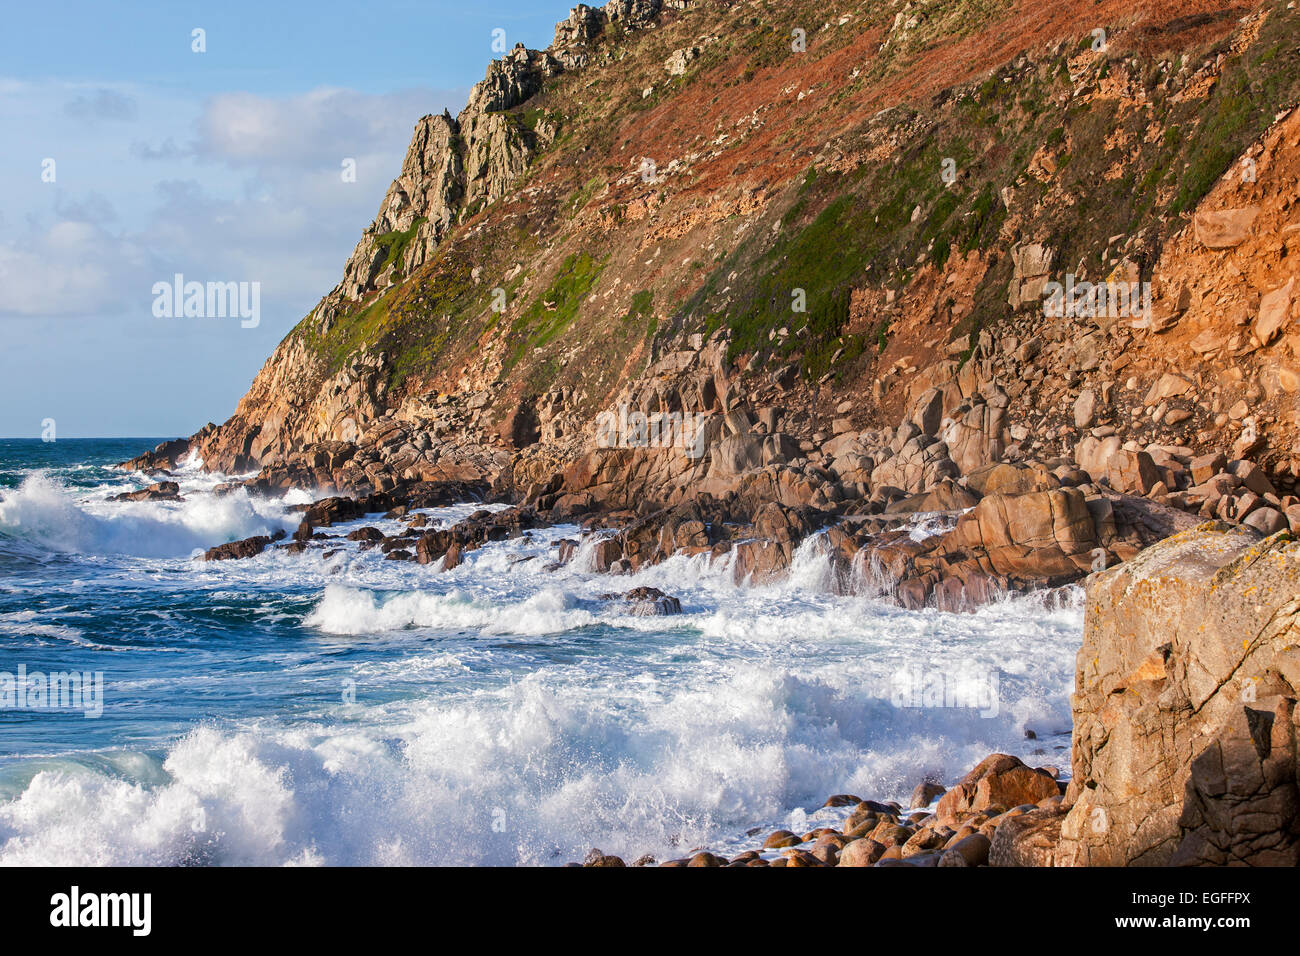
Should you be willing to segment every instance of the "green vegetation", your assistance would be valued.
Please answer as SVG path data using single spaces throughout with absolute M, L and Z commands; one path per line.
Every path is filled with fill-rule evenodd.
M 418 217 L 406 230 L 389 232 L 376 237 L 375 242 L 376 246 L 383 255 L 380 261 L 379 267 L 380 271 L 391 263 L 396 263 L 400 273 L 400 264 L 407 247 L 418 231 L 421 225 L 428 220 L 424 217 Z
M 647 320 L 653 320 L 653 293 L 649 290 L 641 290 L 634 294 L 627 312 L 623 318 L 624 323 L 629 323 L 638 319 Z
M 523 312 L 511 326 L 511 335 L 517 341 L 506 364 L 511 368 L 531 349 L 545 347 L 571 325 L 577 317 L 582 303 L 595 284 L 604 268 L 607 260 L 598 261 L 585 252 L 572 254 L 565 259 L 548 289 Z
M 333 374 L 369 344 L 380 339 L 389 322 L 389 313 L 393 292 L 389 290 L 349 313 L 342 314 L 335 319 L 326 335 L 320 337 L 313 329 L 307 332 L 307 345 L 324 363 L 328 374 Z
M 946 168 L 973 177 L 981 170 L 987 146 L 977 146 L 942 128 L 923 129 L 892 163 L 864 166 L 846 174 L 809 169 L 786 216 L 779 237 L 764 250 L 740 247 L 717 267 L 707 283 L 683 308 L 687 314 L 704 309 L 723 287 L 737 285 L 726 278 L 737 271 L 756 276 L 725 309 L 706 313 L 705 331 L 725 325 L 731 331 L 731 358 L 745 353 L 781 363 L 797 355 L 808 378 L 818 378 L 830 371 L 841 374 L 873 346 L 882 349 L 889 333 L 887 321 L 873 321 L 868 328 L 848 329 L 850 289 L 870 282 L 899 284 L 907 278 L 918 260 L 928 259 L 941 267 L 955 248 L 965 252 L 992 242 L 1005 214 L 991 183 L 974 192 L 942 175 Z M 893 120 L 899 125 L 915 123 L 915 113 L 899 110 Z M 806 312 L 792 309 L 796 289 L 803 289 Z M 791 334 L 774 337 L 774 330 L 784 328 Z
M 605 180 L 600 174 L 592 177 L 569 197 L 566 205 L 570 215 L 582 209 L 605 185 Z
M 978 250 L 989 266 L 951 335 L 977 337 L 1006 319 L 1011 243 L 1038 240 L 1056 249 L 1058 265 L 1084 262 L 1093 275 L 1126 254 L 1146 271 L 1193 208 L 1281 109 L 1300 100 L 1300 51 L 1294 41 L 1300 14 L 1272 1 L 1259 40 L 1234 55 L 1231 35 L 1170 57 L 1123 53 L 1098 61 L 1077 90 L 1067 71 L 1073 41 L 1058 56 L 1035 51 L 965 85 L 901 103 L 869 99 L 863 90 L 917 61 L 937 42 L 970 35 L 1006 12 L 1001 0 L 921 0 L 894 30 L 894 7 L 862 9 L 850 24 L 819 29 L 813 5 L 773 3 L 732 16 L 702 49 L 683 77 L 665 80 L 662 59 L 692 40 L 664 30 L 629 35 L 629 59 L 552 78 L 542 93 L 510 112 L 513 134 L 530 140 L 543 121 L 561 131 L 541 169 L 548 187 L 501 217 L 494 206 L 481 217 L 484 230 L 456 230 L 458 248 L 334 319 L 325 334 L 299 327 L 328 370 L 336 370 L 362 350 L 388 351 L 395 386 L 469 361 L 485 338 L 505 342 L 504 372 L 539 392 L 555 381 L 629 369 L 669 333 L 728 329 L 731 359 L 750 358 L 753 369 L 796 361 L 809 379 L 856 374 L 890 343 L 889 316 L 849 310 L 853 290 L 867 286 L 900 290 L 918 276 Z M 880 27 L 890 39 L 856 76 L 823 87 L 817 108 L 833 111 L 834 149 L 807 140 L 807 125 L 775 128 L 769 141 L 786 162 L 807 163 L 806 173 L 783 193 L 758 228 L 713 235 L 717 247 L 683 249 L 690 261 L 672 277 L 631 260 L 625 281 L 653 286 L 613 297 L 610 310 L 584 309 L 610 258 L 568 225 L 583 208 L 601 204 L 602 221 L 640 230 L 602 189 L 617 193 L 628 162 L 645 146 L 632 129 L 644 110 L 655 110 L 656 135 L 688 143 L 702 131 L 671 100 L 687 84 L 709 85 L 690 98 L 704 112 L 736 93 L 726 87 L 798 70 L 791 57 L 815 64 L 870 27 Z M 472 265 L 504 273 L 517 262 L 533 272 L 528 288 L 546 288 L 530 301 L 518 297 L 526 272 L 509 283 L 510 308 L 503 316 L 488 308 L 492 281 L 471 282 Z M 403 261 L 423 219 L 376 239 L 381 271 Z M 1204 98 L 1174 99 L 1207 63 L 1223 55 L 1222 76 Z M 1142 107 L 1095 93 L 1098 74 L 1146 92 Z M 561 263 L 552 276 L 538 272 L 537 249 L 544 244 Z M 793 26 L 809 26 L 809 52 L 795 55 L 790 46 Z M 666 214 L 677 212 L 675 184 L 667 188 Z M 1181 27 L 1161 36 L 1178 49 Z M 581 361 L 565 362 L 570 346 L 580 346 Z M 484 211 L 481 203 L 463 212 L 462 221 Z M 803 311 L 794 311 L 795 290 L 802 290 Z M 956 178 L 940 175 L 951 158 Z M 1017 212 L 1013 229 L 1003 196 Z
M 326 375 L 332 375 L 363 351 L 384 351 L 393 357 L 389 365 L 389 385 L 398 387 L 409 377 L 423 375 L 436 366 L 443 354 L 486 308 L 490 290 L 473 284 L 469 264 L 455 257 L 436 257 L 430 274 L 387 289 L 335 317 L 323 335 L 309 319 L 297 327 L 308 349 L 317 356 Z

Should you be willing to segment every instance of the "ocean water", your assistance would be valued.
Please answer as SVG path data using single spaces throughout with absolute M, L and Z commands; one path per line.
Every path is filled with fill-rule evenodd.
M 289 506 L 310 500 L 302 491 L 281 498 L 215 497 L 208 490 L 225 477 L 182 469 L 182 503 L 112 503 L 106 497 L 147 483 L 107 467 L 158 443 L 142 440 L 0 441 L 0 864 L 560 865 L 595 847 L 631 859 L 645 852 L 667 860 L 699 847 L 734 850 L 750 827 L 796 826 L 826 817 L 816 810 L 832 792 L 903 801 L 923 778 L 949 783 L 996 749 L 1068 770 L 1069 700 L 1083 611 L 1077 591 L 1008 599 L 968 614 L 902 610 L 879 599 L 879 577 L 866 567 L 839 581 L 815 537 L 800 547 L 790 579 L 769 586 L 736 586 L 727 562 L 679 557 L 635 575 L 617 577 L 590 572 L 585 547 L 571 564 L 550 571 L 559 540 L 580 534 L 570 525 L 472 551 L 453 571 L 393 561 L 342 540 L 340 554 L 269 552 L 251 560 L 205 563 L 195 557 L 211 545 L 297 525 Z M 681 599 L 681 616 L 635 618 L 601 595 L 639 585 L 655 586 Z M 48 688 L 53 673 L 84 674 L 97 693 L 55 700 L 19 688 Z M 471 504 L 429 511 L 431 527 L 452 523 L 477 508 Z M 376 515 L 329 532 L 374 525 L 390 533 L 403 527 Z M 921 518 L 913 533 L 932 534 L 942 523 Z

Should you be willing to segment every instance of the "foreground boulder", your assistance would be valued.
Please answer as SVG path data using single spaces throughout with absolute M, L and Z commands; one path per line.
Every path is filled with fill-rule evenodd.
M 988 861 L 991 866 L 1013 867 L 1058 865 L 1061 826 L 1065 816 L 1065 808 L 1058 806 L 1035 808 L 1025 813 L 1008 817 L 995 831 L 988 852 Z
M 1063 488 L 1010 497 L 996 493 L 984 498 L 974 510 L 959 519 L 951 544 L 961 551 L 978 557 L 983 568 L 992 573 L 1019 580 L 1045 579 L 1050 583 L 1063 583 L 1076 577 L 1090 566 L 1090 553 L 1098 546 L 1097 531 L 1085 495 L 1075 488 Z
M 1295 701 L 1300 695 L 1300 547 L 1286 532 L 1264 539 L 1249 529 L 1213 522 L 1168 538 L 1117 568 L 1090 579 L 1085 633 L 1075 673 L 1073 774 L 1056 862 L 1077 865 L 1293 865 L 1300 861 L 1300 782 L 1297 778 Z
M 1029 767 L 1016 757 L 1005 754 L 993 754 L 983 760 L 941 798 L 936 809 L 936 815 L 941 822 L 956 823 L 969 813 L 997 808 L 1003 810 L 1026 804 L 1034 804 L 1059 794 L 1058 784 L 1052 774 L 1046 770 Z

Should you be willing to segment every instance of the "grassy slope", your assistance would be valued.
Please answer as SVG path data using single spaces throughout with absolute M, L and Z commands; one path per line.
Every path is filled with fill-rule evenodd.
M 328 369 L 337 369 L 362 347 L 389 354 L 392 384 L 413 389 L 450 388 L 466 368 L 508 379 L 512 395 L 562 384 L 582 386 L 596 405 L 645 364 L 656 336 L 728 328 L 734 356 L 756 368 L 797 359 L 810 379 L 831 372 L 846 382 L 868 373 L 889 332 L 885 322 L 848 331 L 848 290 L 859 285 L 904 287 L 926 262 L 941 269 L 956 251 L 984 250 L 991 262 L 967 314 L 949 336 L 993 326 L 1005 315 L 1010 263 L 1003 250 L 1018 237 L 1058 247 L 1058 261 L 1099 272 L 1111 264 L 1109 237 L 1129 237 L 1127 254 L 1146 269 L 1190 209 L 1281 108 L 1300 97 L 1299 14 L 1278 0 L 1254 43 L 1237 55 L 1230 52 L 1235 15 L 1122 33 L 1104 54 L 1088 56 L 1091 37 L 1081 29 L 1055 51 L 1040 50 L 965 84 L 883 107 L 883 89 L 941 44 L 985 30 L 1001 4 L 949 2 L 926 4 L 930 17 L 871 58 L 894 18 L 891 7 L 821 31 L 820 4 L 744 6 L 739 14 L 709 10 L 619 44 L 623 61 L 559 78 L 514 113 L 530 129 L 543 119 L 560 129 L 556 142 L 524 179 L 533 194 L 510 197 L 466 219 L 436 257 L 403 283 L 336 320 L 325 337 L 299 326 Z M 658 189 L 619 185 L 648 139 L 673 156 L 701 150 L 745 107 L 771 111 L 760 131 Z M 738 182 L 759 183 L 772 198 L 758 227 L 735 234 L 740 217 L 725 217 L 690 235 L 642 247 L 651 225 L 673 220 Z M 1142 86 L 1148 106 L 1136 110 L 1114 98 L 1072 98 L 1071 66 L 1083 61 L 1095 86 L 1121 70 Z M 1229 58 L 1207 99 L 1176 100 L 1164 87 L 1169 72 L 1189 75 L 1221 53 Z M 683 77 L 667 78 L 661 64 L 668 53 L 704 35 L 716 36 Z M 810 82 L 823 88 L 814 110 L 774 106 L 777 90 Z M 1057 173 L 1045 184 L 1028 173 L 1040 147 L 1055 160 Z M 808 53 L 793 54 L 787 24 L 812 23 Z M 1022 215 L 1007 235 L 1003 187 L 1015 190 Z M 490 308 L 493 287 L 506 288 L 510 305 L 504 320 Z M 836 168 L 826 155 L 857 151 L 872 159 Z M 938 174 L 945 159 L 954 159 L 958 181 L 947 185 Z M 807 311 L 791 312 L 794 289 L 805 291 Z M 634 209 L 658 205 L 657 215 L 633 217 Z M 840 67 L 860 63 L 856 78 Z

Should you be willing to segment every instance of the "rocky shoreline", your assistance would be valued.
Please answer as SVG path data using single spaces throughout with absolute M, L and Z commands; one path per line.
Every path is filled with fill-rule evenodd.
M 759 845 L 725 858 L 705 849 L 663 865 L 1217 865 L 1222 864 L 1293 865 L 1300 861 L 1300 763 L 1297 759 L 1300 687 L 1300 546 L 1287 529 L 1267 535 L 1247 523 L 1205 522 L 1149 499 L 1115 493 L 1071 465 L 1062 469 L 1079 484 L 1006 494 L 1014 479 L 1061 480 L 1043 467 L 998 464 L 952 482 L 938 493 L 970 495 L 972 507 L 921 513 L 940 529 L 918 536 L 907 530 L 913 511 L 845 516 L 755 500 L 749 513 L 741 496 L 701 497 L 642 516 L 614 510 L 583 522 L 590 547 L 570 538 L 557 544 L 554 568 L 585 552 L 593 569 L 617 575 L 683 553 L 729 557 L 740 582 L 780 573 L 801 541 L 815 533 L 839 570 L 838 590 L 893 599 L 905 606 L 965 610 L 1006 582 L 1035 589 L 1083 579 L 1086 595 L 1085 632 L 1076 667 L 1071 771 L 1067 785 L 1056 768 L 1031 768 L 1009 754 L 991 754 L 931 807 L 937 791 L 916 794 L 910 807 L 840 794 L 826 804 L 852 808 L 840 824 L 768 835 Z M 377 514 L 406 522 L 406 530 L 390 536 L 368 525 L 346 536 L 395 560 L 432 565 L 431 574 L 457 566 L 465 552 L 571 517 L 563 508 L 502 503 L 500 490 L 484 483 L 420 482 L 357 498 L 333 496 L 297 508 L 302 516 L 297 532 L 227 543 L 208 550 L 206 560 L 244 559 L 275 546 L 293 552 L 331 548 L 331 526 Z M 651 587 L 603 595 L 638 615 L 679 614 L 678 600 Z M 495 497 L 497 508 L 482 508 L 450 528 L 429 531 L 418 509 Z M 903 572 L 928 560 L 944 570 L 927 595 Z M 974 595 L 967 584 L 986 568 L 1005 573 Z M 1088 563 L 1096 551 L 1124 559 L 1114 567 Z M 598 853 L 583 865 L 616 866 L 624 862 Z M 165 481 L 155 492 L 164 501 L 176 493 Z M 945 590 L 961 574 L 962 589 Z
M 642 477 L 639 503 L 601 495 L 609 488 L 635 487 L 636 475 L 673 464 L 674 450 L 612 449 L 592 453 L 549 481 L 521 490 L 496 475 L 426 480 L 410 470 L 391 480 L 392 464 L 376 479 L 353 483 L 345 473 L 271 465 L 253 477 L 216 487 L 219 495 L 241 488 L 254 495 L 300 488 L 342 491 L 302 507 L 303 521 L 286 548 L 296 552 L 327 546 L 329 525 L 375 513 L 398 519 L 414 509 L 471 501 L 504 505 L 506 510 L 477 513 L 451 529 L 425 534 L 418 524 L 376 543 L 393 559 L 452 567 L 463 552 L 543 526 L 577 523 L 583 536 L 597 536 L 592 569 L 625 574 L 681 554 L 728 559 L 737 583 L 769 581 L 786 573 L 799 545 L 818 535 L 844 591 L 871 589 L 909 608 L 969 609 L 1008 592 L 1063 586 L 1135 556 L 1154 543 L 1220 513 L 1233 515 L 1245 526 L 1270 534 L 1300 520 L 1300 497 L 1279 494 L 1257 465 L 1248 460 L 1167 453 L 1159 467 L 1149 453 L 1118 447 L 1107 456 L 1086 441 L 1075 460 L 986 462 L 964 473 L 948 456 L 948 446 L 906 421 L 875 454 L 883 460 L 866 481 L 846 481 L 847 468 L 837 459 L 840 472 L 800 460 L 753 464 L 723 479 L 711 462 L 723 460 L 738 443 L 762 441 L 739 433 L 711 444 L 701 487 L 670 494 Z M 160 461 L 174 467 L 191 446 L 172 443 L 123 467 L 143 468 L 159 482 L 126 496 L 131 500 L 175 500 L 177 486 Z M 208 559 L 250 557 L 275 542 L 254 540 L 213 545 Z M 1130 474 L 1163 474 L 1145 497 L 1129 482 Z M 341 453 L 331 447 L 310 453 L 317 460 Z M 935 533 L 915 534 L 921 519 L 930 522 Z M 388 447 L 384 453 L 401 461 L 402 447 Z M 577 550 L 569 548 L 555 557 L 565 563 Z
M 726 858 L 700 847 L 686 856 L 661 862 L 646 854 L 630 864 L 593 848 L 582 863 L 570 862 L 567 866 L 602 867 L 643 866 L 687 867 L 762 866 L 822 867 L 911 866 L 973 867 L 991 865 L 1036 865 L 1027 833 L 1039 831 L 1044 820 L 1058 814 L 1066 789 L 1054 767 L 1031 768 L 1012 755 L 992 754 L 970 771 L 951 791 L 936 783 L 919 783 L 906 807 L 895 801 L 881 802 L 847 794 L 830 795 L 822 807 L 849 810 L 836 825 L 820 825 L 799 833 L 781 828 L 764 834 L 761 827 L 748 831 L 756 845 Z
M 330 507 L 384 514 L 426 502 L 479 501 L 510 506 L 508 510 L 422 540 L 417 530 L 383 546 L 401 558 L 426 563 L 543 525 L 578 523 L 586 534 L 600 533 L 594 569 L 618 573 L 636 570 L 680 553 L 728 556 L 737 582 L 763 583 L 786 572 L 801 541 L 820 534 L 846 589 L 862 587 L 867 579 L 906 608 L 968 609 L 1007 592 L 1062 586 L 1131 558 L 1158 541 L 1209 519 L 1234 522 L 1265 534 L 1300 529 L 1300 462 L 1270 452 L 1262 434 L 1253 432 L 1227 448 L 1216 447 L 1212 431 L 1181 445 L 1142 422 L 1192 386 L 1190 379 L 1168 372 L 1155 381 L 1130 416 L 1117 407 L 1113 388 L 1109 413 L 1093 401 L 1031 454 L 1014 418 L 1001 351 L 1016 345 L 982 333 L 970 363 L 939 362 L 906 390 L 914 396 L 896 427 L 854 427 L 868 408 L 850 398 L 839 403 L 830 424 L 801 391 L 754 387 L 727 360 L 725 335 L 668 356 L 646 371 L 655 393 L 625 395 L 647 427 L 608 448 L 591 421 L 579 428 L 561 397 L 540 406 L 521 407 L 491 432 L 485 399 L 444 396 L 435 414 L 395 410 L 376 419 L 355 441 L 318 441 L 262 465 L 254 475 L 217 486 L 216 493 L 278 494 L 296 488 L 330 496 L 309 508 L 291 548 L 308 549 Z M 158 480 L 132 496 L 136 500 L 174 496 L 173 470 L 192 457 L 215 471 L 249 463 L 224 451 L 230 424 L 167 443 L 122 465 Z M 921 538 L 911 533 L 917 515 L 934 515 L 944 530 Z M 1032 354 L 1054 374 L 1075 375 L 1069 367 L 1055 367 L 1051 342 Z M 1064 346 L 1072 328 L 1066 323 L 1041 334 Z M 666 422 L 663 434 L 691 440 L 650 441 L 656 422 Z M 1072 330 L 1087 339 L 1097 332 L 1080 320 Z M 695 416 L 689 437 L 679 430 L 683 415 Z M 1117 348 L 1130 333 L 1112 326 Z M 260 553 L 253 544 L 223 553 Z
M 1096 574 L 1088 581 L 1085 637 L 1077 659 L 1071 776 L 1067 785 L 1056 767 L 1031 767 L 1009 754 L 990 754 L 949 790 L 932 783 L 919 783 L 907 807 L 843 794 L 830 797 L 823 806 L 851 808 L 841 823 L 795 831 L 751 832 L 757 845 L 725 858 L 702 847 L 663 866 L 1294 866 L 1300 863 L 1300 712 L 1300 545 L 1285 531 L 1263 539 L 1253 531 L 1210 522 L 1160 543 L 1126 566 Z M 593 850 L 581 866 L 624 866 L 624 861 Z M 657 864 L 645 856 L 631 865 Z

